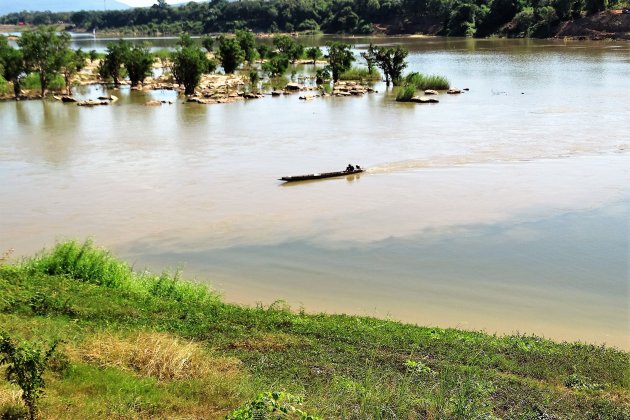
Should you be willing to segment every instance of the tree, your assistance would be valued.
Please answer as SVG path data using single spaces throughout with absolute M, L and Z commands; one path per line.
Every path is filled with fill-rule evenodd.
M 85 53 L 80 49 L 76 51 L 68 50 L 65 54 L 62 60 L 62 65 L 60 71 L 64 78 L 65 83 L 66 87 L 66 95 L 72 95 L 71 87 L 72 81 L 72 77 L 85 67 L 85 63 L 86 57 Z
M 66 33 L 57 34 L 53 28 L 44 28 L 40 27 L 37 31 L 23 32 L 18 42 L 19 46 L 21 47 L 25 65 L 28 71 L 33 71 L 38 73 L 41 87 L 41 96 L 44 97 L 51 77 L 58 73 L 62 66 L 64 58 L 69 50 L 70 35 Z
M 44 393 L 43 389 L 45 386 L 43 375 L 48 366 L 48 362 L 56 349 L 57 343 L 55 342 L 48 351 L 45 352 L 28 342 L 18 345 L 4 332 L 0 332 L 0 366 L 7 365 L 6 373 L 6 377 L 8 381 L 20 387 L 22 391 L 22 398 L 29 412 L 29 419 L 34 420 L 37 415 L 37 401 Z
M 350 51 L 351 45 L 337 42 L 331 42 L 327 44 L 329 49 L 328 54 L 328 59 L 333 81 L 335 84 L 338 80 L 340 74 L 348 70 L 351 66 L 355 58 L 351 50 Z
M 96 50 L 90 50 L 88 54 L 89 54 L 89 58 L 91 63 L 95 61 L 98 57 L 98 52 L 97 54 Z
M 282 54 L 277 54 L 270 59 L 262 65 L 262 69 L 266 72 L 273 77 L 281 75 L 286 71 L 289 65 L 289 61 L 288 57 Z
M 256 58 L 257 53 L 256 46 L 256 40 L 254 35 L 251 31 L 243 30 L 236 30 L 236 38 L 240 46 L 244 53 L 244 59 L 250 64 L 254 62 Z
M 316 61 L 323 56 L 322 52 L 320 48 L 316 46 L 309 48 L 306 51 L 306 56 L 312 60 L 313 60 L 313 64 L 316 64 Z
M 123 56 L 123 63 L 127 71 L 130 81 L 131 86 L 135 86 L 140 83 L 143 83 L 144 80 L 151 72 L 153 61 L 153 57 L 148 48 L 143 46 L 135 45 Z
M 406 60 L 409 51 L 399 46 L 395 47 L 375 47 L 376 55 L 376 62 L 383 72 L 385 76 L 387 86 L 389 86 L 390 81 L 395 85 L 397 85 L 404 69 L 407 65 Z
M 365 59 L 369 74 L 372 75 L 373 71 L 377 61 L 376 58 L 376 48 L 371 42 L 370 44 L 366 51 L 361 53 L 361 57 Z
M 246 55 L 235 38 L 229 38 L 223 35 L 218 38 L 219 48 L 219 55 L 225 74 L 233 73 L 242 63 Z
M 121 39 L 116 43 L 109 43 L 107 46 L 107 53 L 99 68 L 99 73 L 102 78 L 106 78 L 111 77 L 115 85 L 119 85 L 119 80 L 121 77 L 121 67 L 123 64 L 124 58 L 128 53 L 130 49 L 130 43 Z
M 259 58 L 261 61 L 267 58 L 271 55 L 271 49 L 268 45 L 262 44 L 256 47 Z
M 586 9 L 588 14 L 592 14 L 605 10 L 608 5 L 608 0 L 586 0 L 586 5 L 585 3 Z
M 211 37 L 206 35 L 207 36 L 202 37 L 201 39 L 201 43 L 203 47 L 208 51 L 206 52 L 212 52 L 213 50 L 214 42 L 214 38 Z
M 197 47 L 185 42 L 180 42 L 181 46 L 173 52 L 172 56 L 173 64 L 173 75 L 177 83 L 184 85 L 186 95 L 192 95 L 199 83 L 202 75 L 209 67 L 209 63 L 205 53 Z M 189 35 L 182 35 L 182 41 L 185 41 L 185 37 Z
M 0 36 L 0 73 L 4 79 L 13 83 L 14 94 L 16 99 L 19 99 L 20 91 L 21 80 L 24 76 L 26 70 L 21 50 L 10 47 L 5 36 Z
M 278 35 L 273 38 L 273 44 L 276 48 L 280 54 L 287 56 L 291 62 L 295 62 L 304 52 L 304 46 L 296 41 L 293 37 L 286 35 Z

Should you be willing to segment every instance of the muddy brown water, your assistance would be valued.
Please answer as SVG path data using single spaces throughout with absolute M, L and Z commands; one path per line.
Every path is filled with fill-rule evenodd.
M 91 86 L 76 91 L 81 98 L 113 93 L 121 99 L 111 106 L 86 109 L 56 102 L 29 101 L 0 103 L 0 252 L 14 247 L 16 257 L 30 255 L 60 239 L 90 237 L 139 268 L 184 270 L 184 277 L 211 284 L 228 301 L 251 305 L 283 299 L 296 309 L 370 315 L 421 324 L 508 333 L 531 333 L 561 340 L 578 340 L 630 349 L 628 292 L 630 167 L 630 43 L 614 42 L 400 38 L 375 41 L 403 44 L 411 50 L 408 70 L 447 75 L 453 85 L 471 90 L 459 96 L 439 95 L 439 105 L 396 104 L 394 92 L 377 83 L 378 93 L 361 97 L 320 99 L 304 102 L 294 95 L 220 105 L 183 104 L 172 92 L 107 91 Z M 284 185 L 276 179 L 280 176 L 339 170 L 349 163 L 359 163 L 369 170 L 359 176 Z M 103 48 L 105 40 L 76 40 L 83 49 Z M 149 98 L 175 101 L 157 108 L 142 106 Z M 352 38 L 357 51 L 363 49 L 371 39 Z M 157 40 L 164 47 L 174 41 Z

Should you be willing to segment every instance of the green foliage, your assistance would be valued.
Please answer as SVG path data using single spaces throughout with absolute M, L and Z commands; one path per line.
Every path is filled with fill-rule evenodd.
M 6 37 L 0 35 L 0 76 L 5 81 L 4 86 L 7 80 L 13 82 L 13 89 L 15 97 L 18 98 L 20 94 L 21 81 L 25 75 L 26 67 L 23 56 L 22 51 L 18 49 L 13 48 L 9 45 Z M 8 90 L 6 86 L 4 89 Z
M 325 82 L 330 80 L 331 79 L 331 75 L 329 66 L 325 66 L 327 67 L 320 68 L 316 70 L 316 82 L 319 86 Z
M 445 77 L 437 75 L 426 75 L 416 72 L 410 72 L 404 79 L 405 84 L 414 86 L 418 90 L 434 89 L 435 90 L 445 90 L 450 88 L 450 82 Z
M 29 342 L 25 342 L 19 345 L 14 342 L 6 332 L 0 331 L 0 366 L 6 365 L 6 377 L 8 381 L 20 387 L 22 391 L 22 398 L 29 412 L 29 419 L 35 419 L 37 415 L 37 401 L 44 393 L 45 381 L 43 375 L 48 366 L 49 360 L 55 351 L 58 343 L 56 341 L 46 352 Z
M 406 102 L 410 101 L 413 96 L 415 95 L 415 90 L 416 92 L 415 86 L 411 84 L 406 84 L 402 86 L 401 86 L 398 91 L 396 97 L 396 101 L 402 102 Z
M 336 42 L 331 42 L 327 44 L 328 50 L 328 60 L 333 82 L 337 82 L 339 80 L 340 74 L 350 69 L 351 65 L 355 58 L 351 50 L 351 46 L 348 44 Z
M 218 37 L 219 49 L 218 53 L 223 67 L 226 74 L 233 73 L 241 65 L 245 58 L 245 53 L 242 49 L 237 39 L 222 35 Z
M 127 41 L 121 39 L 116 43 L 108 43 L 106 55 L 100 65 L 99 72 L 100 75 L 103 79 L 112 78 L 115 85 L 119 85 L 121 74 L 121 66 L 122 68 L 126 56 L 128 55 L 132 45 Z
M 143 83 L 144 79 L 151 74 L 153 60 L 153 56 L 150 52 L 148 47 L 137 45 L 133 45 L 123 57 L 123 63 L 129 77 L 131 86 L 134 86 L 140 83 Z
M 273 45 L 277 50 L 279 54 L 284 55 L 289 58 L 290 62 L 294 62 L 301 57 L 304 52 L 304 46 L 300 43 L 296 41 L 293 37 L 286 35 L 278 35 L 273 37 Z
M 283 54 L 276 54 L 270 59 L 262 64 L 262 69 L 266 72 L 272 77 L 280 76 L 285 73 L 289 65 L 289 58 Z
M 201 38 L 201 43 L 203 47 L 204 48 L 205 48 L 207 52 L 213 52 L 214 42 L 215 41 L 213 37 L 206 35 Z
M 418 361 L 410 360 L 406 360 L 404 365 L 408 372 L 414 374 L 424 374 L 433 375 L 436 373 L 432 369 L 423 363 Z
M 319 418 L 306 412 L 299 408 L 302 404 L 302 399 L 289 393 L 274 391 L 272 392 L 264 392 L 257 395 L 256 399 L 245 404 L 234 411 L 225 418 L 228 420 L 250 420 L 267 419 L 271 420 L 282 419 L 319 420 Z
M 85 67 L 86 55 L 80 48 L 75 51 L 71 50 L 67 50 L 62 57 L 62 59 L 60 71 L 64 78 L 64 83 L 66 87 L 66 92 L 68 95 L 72 95 L 71 88 L 71 78 L 82 69 Z
M 372 74 L 377 63 L 376 48 L 371 42 L 366 51 L 361 53 L 361 56 L 366 62 L 367 69 L 369 74 Z
M 374 47 L 374 52 L 377 66 L 384 72 L 386 84 L 388 87 L 391 81 L 394 85 L 398 85 L 402 74 L 402 72 L 407 65 L 406 58 L 409 51 L 402 47 L 398 46 L 394 47 Z
M 265 44 L 261 44 L 256 47 L 256 48 L 260 59 L 263 60 L 271 56 L 272 51 L 271 47 Z
M 588 14 L 593 14 L 606 9 L 608 5 L 608 0 L 586 0 L 585 4 L 586 10 Z
M 44 97 L 51 78 L 59 72 L 63 65 L 66 56 L 69 50 L 70 40 L 70 35 L 64 32 L 59 35 L 53 27 L 48 28 L 40 27 L 35 31 L 23 32 L 18 42 L 22 52 L 25 66 L 27 70 L 38 74 L 40 80 L 41 94 Z
M 241 30 L 237 30 L 235 33 L 238 42 L 241 48 L 244 53 L 244 60 L 251 64 L 255 61 L 257 55 L 256 44 L 256 40 L 254 35 L 251 31 Z
M 567 388 L 574 389 L 582 391 L 588 391 L 599 390 L 604 389 L 604 386 L 600 384 L 594 383 L 587 377 L 576 373 L 572 373 L 574 374 L 569 375 L 565 381 L 565 385 Z
M 353 67 L 340 74 L 339 80 L 345 80 L 368 81 L 377 81 L 381 80 L 381 75 L 378 71 L 374 70 L 370 73 L 369 69 L 357 67 Z
M 307 49 L 306 50 L 306 56 L 313 61 L 313 64 L 316 64 L 316 61 L 323 57 L 323 54 L 320 48 L 320 47 L 315 46 Z
M 90 50 L 88 54 L 90 61 L 90 62 L 94 62 L 95 60 L 99 58 L 99 55 L 96 50 Z
M 203 73 L 208 70 L 210 64 L 204 52 L 192 43 L 187 42 L 190 38 L 186 35 L 182 35 L 180 45 L 172 54 L 173 68 L 173 75 L 177 83 L 184 85 L 186 95 L 192 95 L 199 83 Z

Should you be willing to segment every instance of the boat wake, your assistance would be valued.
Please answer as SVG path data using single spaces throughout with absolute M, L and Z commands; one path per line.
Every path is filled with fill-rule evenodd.
M 573 150 L 561 153 L 534 154 L 530 153 L 523 153 L 520 157 L 517 153 L 503 156 L 493 152 L 481 152 L 458 155 L 447 155 L 405 160 L 383 163 L 372 165 L 365 171 L 368 173 L 385 173 L 410 171 L 429 168 L 445 168 L 478 165 L 519 163 L 543 160 L 550 160 L 574 158 L 578 157 L 612 155 L 626 154 L 630 153 L 630 145 L 626 144 L 621 144 L 612 149 L 604 150 Z

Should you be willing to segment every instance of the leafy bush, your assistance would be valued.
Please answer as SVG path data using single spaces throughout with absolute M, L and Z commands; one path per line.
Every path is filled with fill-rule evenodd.
M 288 393 L 275 391 L 273 392 L 265 392 L 258 394 L 255 400 L 247 403 L 235 410 L 225 418 L 229 420 L 272 419 L 293 419 L 297 418 L 303 420 L 316 420 L 320 418 L 309 414 L 296 406 L 302 405 L 302 398 L 295 396 Z
M 22 391 L 22 399 L 28 409 L 29 419 L 35 419 L 37 414 L 37 401 L 44 393 L 45 382 L 43 378 L 43 375 L 48 366 L 49 360 L 55 351 L 57 345 L 57 341 L 45 352 L 31 343 L 25 342 L 19 345 L 14 342 L 6 333 L 0 331 L 0 366 L 7 365 L 6 374 L 7 380 L 13 384 L 18 385 Z

